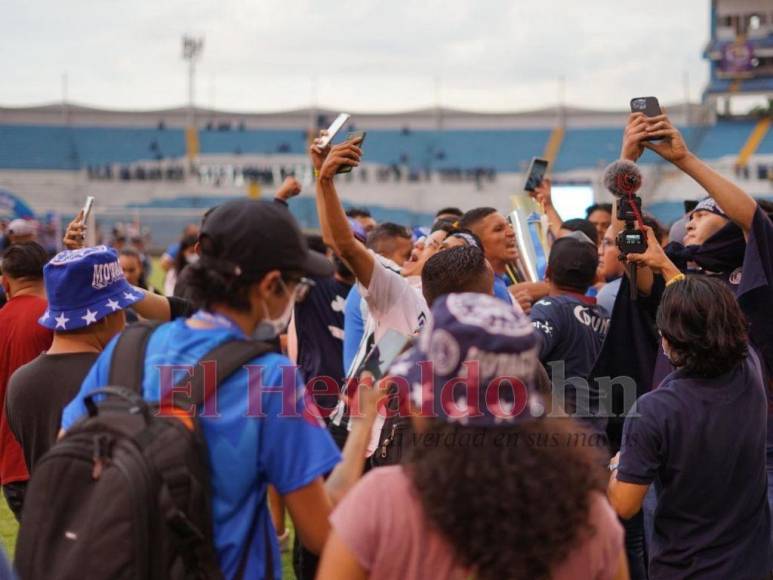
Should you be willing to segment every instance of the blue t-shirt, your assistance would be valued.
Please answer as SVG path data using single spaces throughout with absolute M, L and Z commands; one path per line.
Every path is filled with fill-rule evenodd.
M 505 277 L 494 274 L 494 283 L 493 288 L 494 296 L 504 301 L 509 304 L 513 304 L 513 299 L 508 289 Z
M 304 417 L 303 381 L 297 372 L 293 387 L 286 389 L 296 400 L 289 402 L 291 410 L 295 404 L 296 415 L 281 417 L 283 392 L 267 389 L 282 385 L 282 367 L 292 368 L 290 361 L 280 354 L 268 353 L 249 363 L 262 367 L 262 384 L 266 390 L 248 389 L 248 370 L 241 369 L 223 382 L 217 390 L 217 417 L 198 417 L 206 441 L 211 469 L 212 503 L 215 544 L 220 565 L 226 578 L 234 578 L 256 509 L 258 527 L 253 535 L 245 576 L 249 578 L 263 578 L 266 564 L 265 535 L 270 536 L 275 577 L 281 577 L 281 558 L 266 499 L 267 484 L 273 484 L 281 496 L 302 488 L 333 469 L 340 460 L 339 451 L 328 432 L 318 422 Z M 184 318 L 159 326 L 149 340 L 144 370 L 143 397 L 149 400 L 159 400 L 159 365 L 193 365 L 210 350 L 226 341 L 245 338 L 239 329 L 220 327 L 205 329 L 191 329 Z M 102 353 L 82 384 L 79 394 L 64 410 L 61 427 L 67 429 L 86 413 L 82 398 L 91 391 L 108 384 L 109 368 L 116 341 L 114 338 Z M 249 400 L 255 412 L 258 392 L 263 417 L 248 416 Z M 174 382 L 182 377 L 175 375 Z
M 767 403 L 759 365 L 753 353 L 733 370 L 714 379 L 698 379 L 680 371 L 671 372 L 658 388 L 640 397 L 636 405 L 637 417 L 631 412 L 625 421 L 617 479 L 623 482 L 641 485 L 655 484 L 658 497 L 650 559 L 650 578 L 767 578 L 768 545 L 770 540 L 770 515 L 768 510 L 765 455 Z
M 176 260 L 178 254 L 181 246 L 179 242 L 177 243 L 173 243 L 168 246 L 165 252 L 165 254 L 169 256 L 172 260 Z
M 344 311 L 344 329 L 343 352 L 343 369 L 345 374 L 349 369 L 358 352 L 364 333 L 364 321 L 362 315 L 361 305 L 362 299 L 358 289 L 358 285 L 354 284 L 348 294 L 346 300 Z
M 621 285 L 622 278 L 618 277 L 603 286 L 596 295 L 597 304 L 601 306 L 611 315 L 614 309 L 614 305 Z

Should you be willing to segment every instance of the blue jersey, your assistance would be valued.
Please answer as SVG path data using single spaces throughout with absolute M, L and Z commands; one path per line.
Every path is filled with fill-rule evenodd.
M 344 329 L 343 352 L 343 368 L 345 374 L 348 371 L 353 361 L 357 355 L 364 332 L 364 321 L 362 315 L 362 298 L 358 288 L 358 284 L 354 284 L 348 294 L 346 300 L 344 311 Z
M 211 475 L 214 539 L 220 565 L 227 579 L 235 576 L 244 545 L 250 534 L 250 525 L 255 519 L 258 527 L 252 536 L 245 578 L 263 578 L 266 564 L 265 535 L 270 536 L 274 575 L 281 578 L 281 558 L 266 499 L 267 485 L 272 484 L 282 496 L 302 488 L 333 469 L 340 460 L 340 454 L 331 437 L 319 422 L 304 417 L 303 380 L 286 357 L 270 352 L 250 362 L 262 368 L 260 385 L 249 385 L 247 369 L 239 370 L 221 384 L 217 392 L 217 416 L 198 418 L 207 443 Z M 245 338 L 239 329 L 224 327 L 192 329 L 184 318 L 160 326 L 152 335 L 148 344 L 144 370 L 143 397 L 148 400 L 159 401 L 160 379 L 159 365 L 192 365 L 213 348 L 227 341 Z M 86 413 L 82 398 L 91 391 L 108 384 L 110 363 L 116 342 L 114 338 L 93 366 L 76 397 L 63 411 L 62 428 L 67 429 Z M 282 383 L 283 367 L 290 386 L 284 389 L 297 413 L 279 417 L 283 408 Z M 255 411 L 259 403 L 262 412 L 258 418 Z
M 494 274 L 494 281 L 493 290 L 494 296 L 504 301 L 509 304 L 513 304 L 513 300 L 512 296 L 509 292 L 505 277 Z

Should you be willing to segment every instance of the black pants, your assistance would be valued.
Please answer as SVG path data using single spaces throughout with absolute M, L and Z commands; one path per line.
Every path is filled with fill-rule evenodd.
M 17 521 L 20 521 L 25 494 L 27 485 L 27 481 L 16 481 L 2 486 L 3 493 L 10 509 L 13 513 Z
M 627 520 L 622 520 L 625 532 L 625 548 L 628 561 L 630 576 L 631 580 L 647 580 L 648 576 L 647 567 L 647 558 L 644 527 L 644 516 L 641 510 L 637 515 Z

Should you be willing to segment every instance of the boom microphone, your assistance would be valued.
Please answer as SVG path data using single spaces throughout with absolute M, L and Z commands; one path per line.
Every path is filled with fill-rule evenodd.
M 629 160 L 618 160 L 609 165 L 605 170 L 603 180 L 604 185 L 615 197 L 624 198 L 635 195 L 641 186 L 642 182 L 642 175 L 637 165 Z

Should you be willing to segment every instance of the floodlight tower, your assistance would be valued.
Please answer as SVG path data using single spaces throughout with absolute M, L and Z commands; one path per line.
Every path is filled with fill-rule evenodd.
M 203 50 L 204 40 L 202 37 L 196 38 L 192 36 L 184 35 L 182 40 L 183 50 L 183 58 L 188 64 L 188 113 L 186 135 L 186 144 L 187 156 L 192 167 L 198 152 L 198 138 L 196 125 L 194 93 L 195 89 L 195 74 L 196 64 L 200 58 Z

